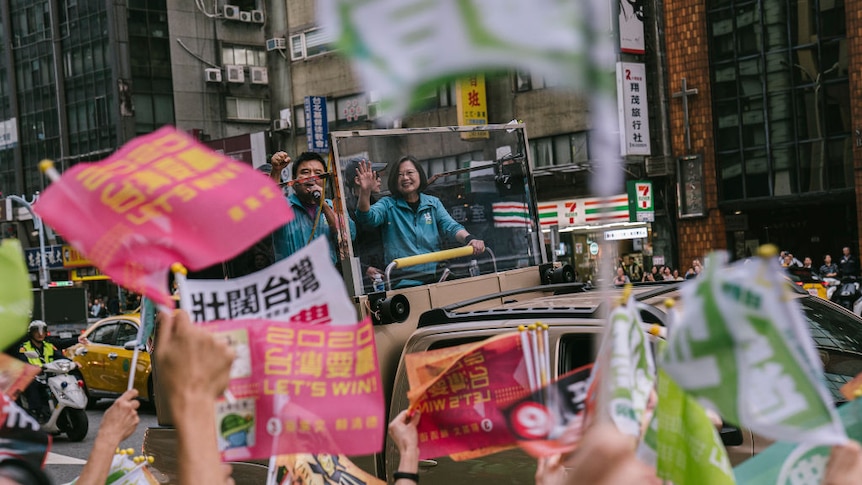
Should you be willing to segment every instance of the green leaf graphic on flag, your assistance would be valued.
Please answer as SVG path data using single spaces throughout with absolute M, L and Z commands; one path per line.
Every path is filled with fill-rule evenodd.
M 831 452 L 831 447 L 778 441 L 759 454 L 734 468 L 734 472 L 737 482 L 741 485 L 775 484 L 779 485 L 820 484 Z M 857 441 L 862 441 L 862 400 L 858 399 L 840 406 L 838 413 L 848 437 Z
M 821 372 L 808 329 L 797 303 L 785 294 L 786 288 L 776 261 L 761 259 L 744 264 L 738 263 L 724 268 L 721 259 L 712 255 L 702 276 L 684 285 L 682 292 L 682 312 L 677 324 L 671 332 L 663 367 L 679 385 L 702 403 L 715 409 L 726 420 L 740 424 L 763 436 L 778 440 L 831 444 L 839 442 L 844 438 L 827 392 L 819 378 Z
M 0 245 L 0 272 L 3 276 L 0 280 L 0 331 L 0 348 L 4 348 L 21 338 L 26 332 L 32 311 L 33 299 L 29 276 L 20 242 L 14 239 L 4 239 Z
M 660 478 L 679 484 L 721 485 L 735 483 L 729 460 L 726 451 L 719 435 L 702 406 L 684 392 L 665 372 L 660 370 L 658 377 L 658 392 L 659 396 L 656 411 L 658 421 L 657 442 L 657 470 Z

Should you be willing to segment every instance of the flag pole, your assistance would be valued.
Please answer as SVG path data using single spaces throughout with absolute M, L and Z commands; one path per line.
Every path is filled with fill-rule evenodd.
M 552 379 L 551 374 L 551 359 L 550 355 L 549 332 L 549 325 L 542 323 L 541 327 L 543 331 L 544 348 L 546 353 L 545 358 L 543 362 L 545 366 L 546 374 L 548 383 L 550 383 Z
M 525 365 L 527 372 L 529 384 L 531 392 L 535 391 L 539 388 L 536 381 L 535 372 L 533 365 L 533 358 L 532 356 L 530 340 L 527 332 L 528 328 L 526 325 L 520 325 L 518 329 L 520 336 Z
M 52 183 L 58 182 L 61 176 L 54 166 L 54 161 L 47 159 L 45 159 L 39 162 L 39 169 L 49 178 Z
M 135 377 L 138 367 L 138 359 L 141 352 L 141 346 L 146 344 L 145 340 L 147 340 L 153 329 L 148 327 L 147 322 L 148 314 L 146 300 L 148 299 L 145 295 L 141 302 L 141 310 L 140 325 L 138 325 L 138 335 L 135 340 L 135 350 L 132 354 L 132 360 L 131 369 L 129 369 L 129 383 L 126 389 L 127 391 L 134 387 Z M 175 275 L 189 271 L 184 266 L 179 263 L 175 263 L 170 266 Z M 157 312 L 171 314 L 171 309 L 161 304 L 156 304 Z M 153 315 L 153 324 L 155 327 L 155 315 Z M 151 400 L 153 396 L 148 396 Z
M 146 306 L 142 299 L 141 310 L 139 320 L 138 332 L 136 338 L 136 344 L 133 353 L 127 387 L 127 391 L 133 389 L 134 380 L 136 373 L 136 368 L 142 343 L 141 341 L 143 336 L 146 317 Z M 149 399 L 152 399 L 152 396 L 148 396 Z
M 531 349 L 533 357 L 533 366 L 534 366 L 537 384 L 540 388 L 543 384 L 541 374 L 542 365 L 541 367 L 537 335 L 537 325 L 534 323 L 528 326 L 529 333 L 531 344 Z

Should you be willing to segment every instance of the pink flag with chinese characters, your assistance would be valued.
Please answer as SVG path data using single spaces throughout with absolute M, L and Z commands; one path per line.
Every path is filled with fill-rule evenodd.
M 421 419 L 418 425 L 420 460 L 449 455 L 456 460 L 472 459 L 502 450 L 515 443 L 515 437 L 508 431 L 505 417 L 502 411 L 506 404 L 520 398 L 528 389 L 528 379 L 524 367 L 520 336 L 515 332 L 496 336 L 482 342 L 405 355 L 405 366 L 408 375 L 410 408 L 421 412 Z
M 158 303 L 173 306 L 167 286 L 167 272 L 171 264 L 179 262 L 191 270 L 198 270 L 232 258 L 263 237 L 292 219 L 293 215 L 279 188 L 272 180 L 243 163 L 213 152 L 174 127 L 165 127 L 155 132 L 132 140 L 110 157 L 100 162 L 78 164 L 68 170 L 41 195 L 34 209 L 45 222 L 57 231 L 116 283 L 132 291 L 145 294 Z
M 310 325 L 300 317 L 291 323 L 252 319 L 212 321 L 201 324 L 209 331 L 227 340 L 234 350 L 236 356 L 230 372 L 230 388 L 232 399 L 218 401 L 216 409 L 219 448 L 225 461 L 264 459 L 274 455 L 297 453 L 321 453 L 355 455 L 373 454 L 382 450 L 386 427 L 384 401 L 372 325 L 368 318 L 356 325 Z

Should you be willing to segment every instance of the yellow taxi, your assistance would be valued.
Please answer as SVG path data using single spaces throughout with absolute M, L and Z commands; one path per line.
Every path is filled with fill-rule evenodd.
M 140 323 L 140 314 L 127 314 L 108 317 L 94 323 L 78 338 L 80 342 L 64 350 L 64 355 L 79 364 L 80 376 L 85 385 L 84 389 L 88 396 L 89 404 L 94 404 L 99 398 L 114 398 L 125 392 L 128 386 L 129 376 Z M 148 345 L 143 345 L 139 353 L 136 368 L 134 387 L 139 391 L 139 397 L 152 403 L 154 395 L 151 374 L 152 369 Z

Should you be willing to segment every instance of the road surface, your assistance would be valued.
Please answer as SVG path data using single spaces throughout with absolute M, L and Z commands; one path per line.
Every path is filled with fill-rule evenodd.
M 87 437 L 82 441 L 77 443 L 71 442 L 63 435 L 55 436 L 51 451 L 46 462 L 45 468 L 53 483 L 59 485 L 69 483 L 78 476 L 91 450 L 101 422 L 104 411 L 112 404 L 113 400 L 100 400 L 97 405 L 96 409 L 87 411 L 89 419 L 89 431 Z M 134 448 L 139 455 L 145 430 L 149 427 L 157 426 L 156 416 L 153 408 L 145 403 L 139 408 L 140 423 L 135 433 L 121 444 L 121 448 Z

